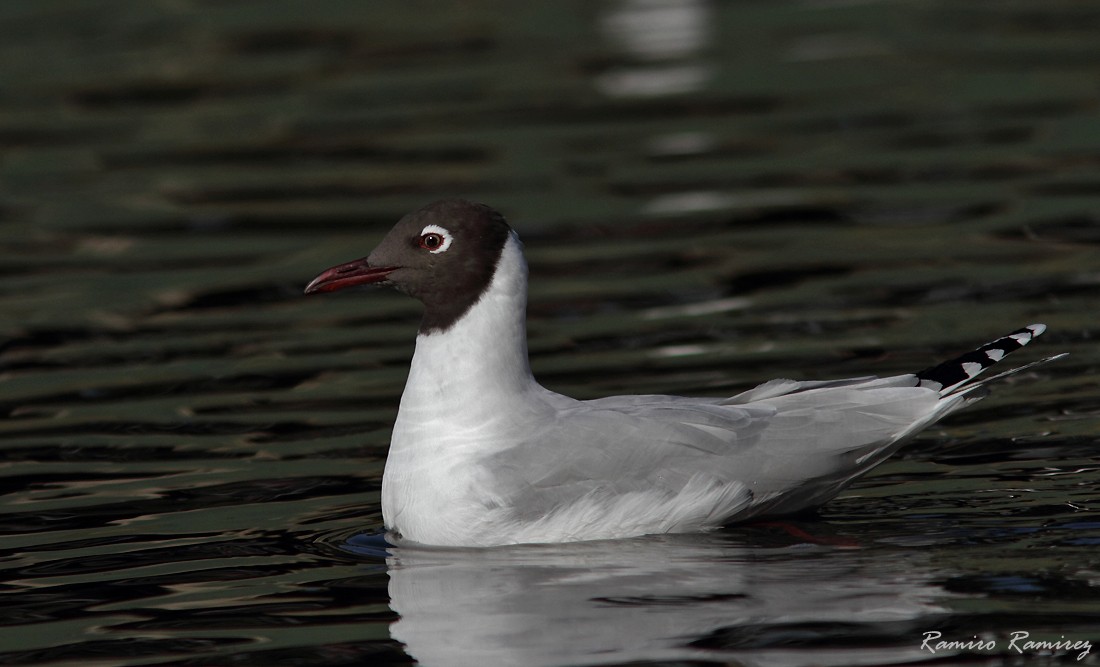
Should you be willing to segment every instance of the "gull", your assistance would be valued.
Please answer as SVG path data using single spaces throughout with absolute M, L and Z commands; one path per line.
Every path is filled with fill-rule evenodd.
M 1056 355 L 978 382 L 975 376 L 1045 331 L 1045 324 L 1032 324 L 949 361 L 915 373 L 886 377 L 870 376 L 827 381 L 772 380 L 729 398 L 704 398 L 661 395 L 627 395 L 579 401 L 542 387 L 530 371 L 526 336 L 527 268 L 520 239 L 501 214 L 486 205 L 446 198 L 402 217 L 369 256 L 322 271 L 306 288 L 306 294 L 331 292 L 359 285 L 388 285 L 423 302 L 424 310 L 385 465 L 381 501 L 386 534 L 399 544 L 482 547 L 523 543 L 551 543 L 709 530 L 748 519 L 793 514 L 822 505 L 929 425 L 987 395 L 986 383 L 1062 356 Z

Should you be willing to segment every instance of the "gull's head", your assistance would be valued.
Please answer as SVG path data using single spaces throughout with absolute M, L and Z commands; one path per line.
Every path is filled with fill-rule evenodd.
M 422 301 L 426 307 L 424 328 L 445 328 L 475 303 L 491 282 L 503 249 L 511 233 L 511 229 L 501 214 L 488 206 L 459 199 L 447 199 L 436 202 L 403 217 L 368 256 L 327 269 L 315 278 L 305 289 L 306 294 L 337 291 L 352 286 L 371 284 L 387 285 Z

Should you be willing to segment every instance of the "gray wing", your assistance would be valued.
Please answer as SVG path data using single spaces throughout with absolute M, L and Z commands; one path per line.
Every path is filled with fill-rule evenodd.
M 912 387 L 918 385 L 918 378 L 913 374 L 882 378 L 873 376 L 821 381 L 799 381 L 788 379 L 773 379 L 744 392 L 719 401 L 722 405 L 739 405 L 812 390 L 845 387 L 859 387 L 865 389 L 880 387 Z
M 556 418 L 537 432 L 527 432 L 515 447 L 495 454 L 484 464 L 496 470 L 495 478 L 507 485 L 497 490 L 505 504 L 520 508 L 525 518 L 545 514 L 586 495 L 617 496 L 642 492 L 658 497 L 674 497 L 689 488 L 729 488 L 730 504 L 747 503 L 751 497 L 738 475 L 738 456 L 760 445 L 760 437 L 777 411 L 769 406 L 722 406 L 706 399 L 659 396 L 630 396 L 577 402 L 556 411 Z
M 729 488 L 728 509 L 741 509 L 752 502 L 776 505 L 789 496 L 798 507 L 827 497 L 887 455 L 896 441 L 938 416 L 938 393 L 916 386 L 914 375 L 894 378 L 864 378 L 825 382 L 774 381 L 730 399 L 705 399 L 665 396 L 624 396 L 558 405 L 553 419 L 538 432 L 525 433 L 513 448 L 494 454 L 490 463 L 506 486 L 497 490 L 503 504 L 519 508 L 525 518 L 545 514 L 588 494 L 612 496 L 643 492 L 659 497 L 672 497 L 690 490 Z

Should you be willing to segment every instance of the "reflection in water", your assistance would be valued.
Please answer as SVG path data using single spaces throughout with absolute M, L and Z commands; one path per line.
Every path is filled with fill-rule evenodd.
M 714 18 L 708 0 L 623 0 L 615 10 L 607 14 L 603 21 L 603 27 L 609 38 L 625 52 L 636 57 L 655 61 L 691 58 L 702 49 L 709 37 L 707 33 Z
M 919 635 L 943 610 L 934 601 L 943 595 L 920 560 L 904 553 L 908 568 L 899 568 L 896 558 L 887 563 L 865 551 L 804 545 L 780 548 L 747 547 L 731 543 L 728 533 L 552 545 L 529 545 L 486 550 L 395 548 L 389 562 L 391 608 L 402 617 L 390 627 L 392 636 L 406 645 L 408 653 L 426 665 L 528 665 L 605 664 L 636 660 L 713 658 L 716 650 L 743 663 L 777 665 L 882 663 L 920 659 Z M 854 650 L 850 640 L 855 629 L 868 640 Z
M 610 97 L 641 97 L 688 93 L 699 90 L 711 77 L 711 68 L 696 58 L 709 40 L 709 28 L 714 22 L 713 12 L 707 0 L 625 0 L 603 18 L 602 28 L 613 47 L 638 63 L 611 70 L 596 78 L 597 89 Z
M 699 131 L 677 132 L 654 137 L 647 146 L 647 154 L 654 158 L 665 159 L 704 154 L 717 148 L 717 143 L 714 137 L 710 133 Z

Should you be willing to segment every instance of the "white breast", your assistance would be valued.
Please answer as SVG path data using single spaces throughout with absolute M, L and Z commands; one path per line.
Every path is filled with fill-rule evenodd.
M 493 502 L 492 479 L 487 479 L 477 464 L 486 455 L 515 441 L 518 429 L 550 410 L 551 393 L 539 386 L 533 378 L 528 364 L 525 321 L 527 270 L 518 238 L 513 233 L 505 244 L 491 284 L 476 304 L 447 331 L 419 335 L 393 433 L 383 481 L 382 507 L 386 526 L 413 541 L 436 544 L 455 543 L 451 534 L 484 513 Z

